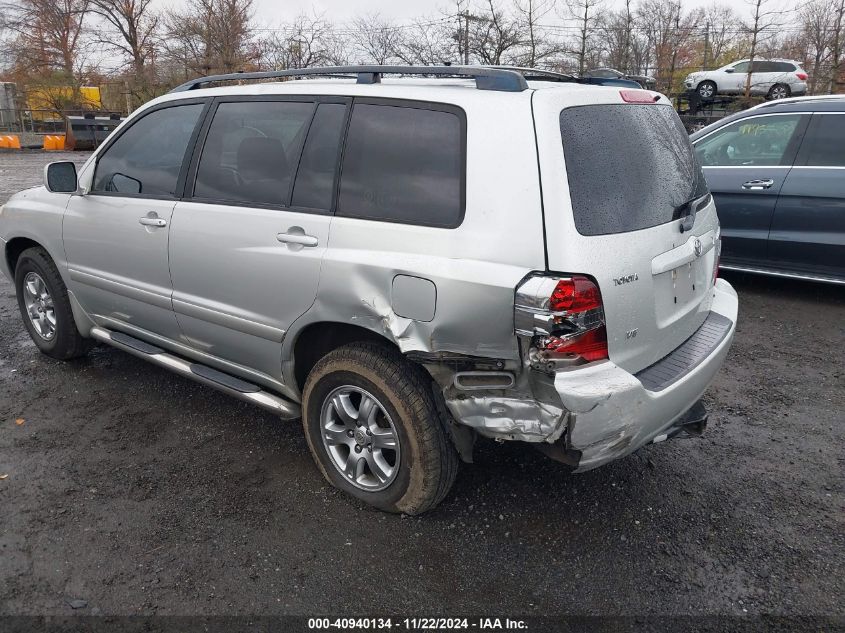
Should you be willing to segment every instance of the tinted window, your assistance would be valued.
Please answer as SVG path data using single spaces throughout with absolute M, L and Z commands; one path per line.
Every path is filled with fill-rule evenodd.
M 771 62 L 772 66 L 772 70 L 776 72 L 791 72 L 797 70 L 796 66 L 794 64 L 786 62 Z
M 131 125 L 104 153 L 98 161 L 92 190 L 136 194 L 175 196 L 178 178 L 190 138 L 205 105 L 193 104 L 165 108 L 147 114 Z
M 804 164 L 810 166 L 845 166 L 845 114 L 814 114 L 812 123 L 802 143 L 802 148 L 807 148 L 806 158 Z
M 670 105 L 619 105 L 575 106 L 561 111 L 560 124 L 573 212 L 577 230 L 584 235 L 611 234 L 638 230 L 671 221 L 684 204 L 707 194 L 707 187 L 682 123 Z
M 752 64 L 752 73 L 763 72 L 771 72 L 772 68 L 770 63 L 765 61 L 754 61 Z
M 246 203 L 286 205 L 301 146 L 308 128 L 314 106 L 308 102 L 271 101 L 267 102 L 250 101 L 237 103 L 221 103 L 218 107 L 207 135 L 197 173 L 194 195 L 200 198 Z
M 298 170 L 292 201 L 292 206 L 329 210 L 331 206 L 335 172 L 345 116 L 346 106 L 341 104 L 320 104 L 310 128 Z
M 774 166 L 787 164 L 791 158 L 786 154 L 801 118 L 799 114 L 789 115 L 758 117 L 752 117 L 734 122 L 713 133 L 697 143 L 695 149 L 702 166 L 738 166 L 749 165 Z
M 408 107 L 356 104 L 353 111 L 345 150 L 337 214 L 345 216 L 444 227 L 455 227 L 460 223 L 462 214 L 462 186 L 463 170 L 461 121 L 457 113 Z

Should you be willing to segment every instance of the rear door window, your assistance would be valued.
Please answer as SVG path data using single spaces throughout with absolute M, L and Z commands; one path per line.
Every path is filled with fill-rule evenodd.
M 804 156 L 797 161 L 804 166 L 831 167 L 845 167 L 845 114 L 825 114 L 815 113 L 802 143 L 801 152 Z
M 207 200 L 278 206 L 287 205 L 290 190 L 302 147 L 314 109 L 314 103 L 298 101 L 246 101 L 220 103 L 208 131 L 198 167 L 193 197 Z
M 583 235 L 605 235 L 639 230 L 672 221 L 689 202 L 707 194 L 707 186 L 683 125 L 672 107 L 661 105 L 613 104 L 565 108 L 560 115 L 560 126 L 574 218 L 577 230 Z
M 346 104 L 325 103 L 319 105 L 313 121 L 310 127 L 307 140 L 302 154 L 293 194 L 292 206 L 326 210 L 331 209 L 335 175 L 341 138 L 346 117 Z
M 415 106 L 356 103 L 353 108 L 344 153 L 337 212 L 339 216 L 448 228 L 459 226 L 463 216 L 464 196 L 464 150 L 465 126 L 461 110 L 448 106 Z

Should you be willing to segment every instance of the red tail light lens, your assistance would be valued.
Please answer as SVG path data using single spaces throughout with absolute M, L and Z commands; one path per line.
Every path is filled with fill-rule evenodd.
M 575 276 L 559 280 L 549 300 L 549 306 L 552 311 L 583 311 L 601 308 L 602 304 L 601 297 L 598 287 L 585 276 Z
M 550 337 L 545 345 L 545 349 L 553 352 L 558 355 L 562 354 L 573 355 L 581 358 L 587 362 L 591 362 L 608 358 L 608 352 L 606 328 L 602 326 L 567 339 L 559 339 L 555 337 Z
M 804 81 L 808 79 L 808 74 L 803 72 L 795 72 L 796 76 L 799 80 Z
M 608 359 L 607 334 L 601 293 L 594 281 L 583 275 L 556 277 L 545 275 L 533 275 L 525 280 L 516 290 L 515 303 L 515 332 L 519 335 L 531 338 L 528 353 L 532 366 L 552 371 L 561 366 Z

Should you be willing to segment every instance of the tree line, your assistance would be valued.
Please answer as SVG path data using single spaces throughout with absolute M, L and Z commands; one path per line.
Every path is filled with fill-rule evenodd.
M 578 74 L 603 65 L 628 73 L 654 75 L 659 90 L 672 94 L 681 90 L 684 76 L 690 71 L 716 67 L 739 58 L 787 58 L 801 62 L 810 75 L 810 93 L 834 92 L 842 88 L 845 0 L 806 0 L 798 8 L 783 9 L 777 0 L 748 0 L 742 5 L 715 2 L 703 8 L 686 8 L 680 0 L 459 0 L 442 13 L 399 22 L 374 14 L 362 15 L 343 23 L 323 14 L 302 14 L 274 27 L 260 23 L 252 0 L 189 0 L 178 8 L 156 10 L 149 0 L 5 0 L 0 3 L 0 78 L 30 87 L 70 86 L 62 98 L 73 102 L 79 86 L 113 82 L 123 86 L 127 110 L 194 76 L 240 71 L 274 70 L 360 63 L 399 64 L 481 63 L 527 66 Z

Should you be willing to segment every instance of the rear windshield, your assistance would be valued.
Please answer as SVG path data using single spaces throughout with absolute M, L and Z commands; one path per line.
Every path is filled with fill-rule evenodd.
M 576 229 L 583 235 L 602 235 L 629 232 L 662 224 L 686 214 L 687 203 L 707 194 L 707 186 L 684 127 L 672 108 L 667 105 L 612 104 L 571 107 L 563 110 L 560 116 L 561 133 Z

